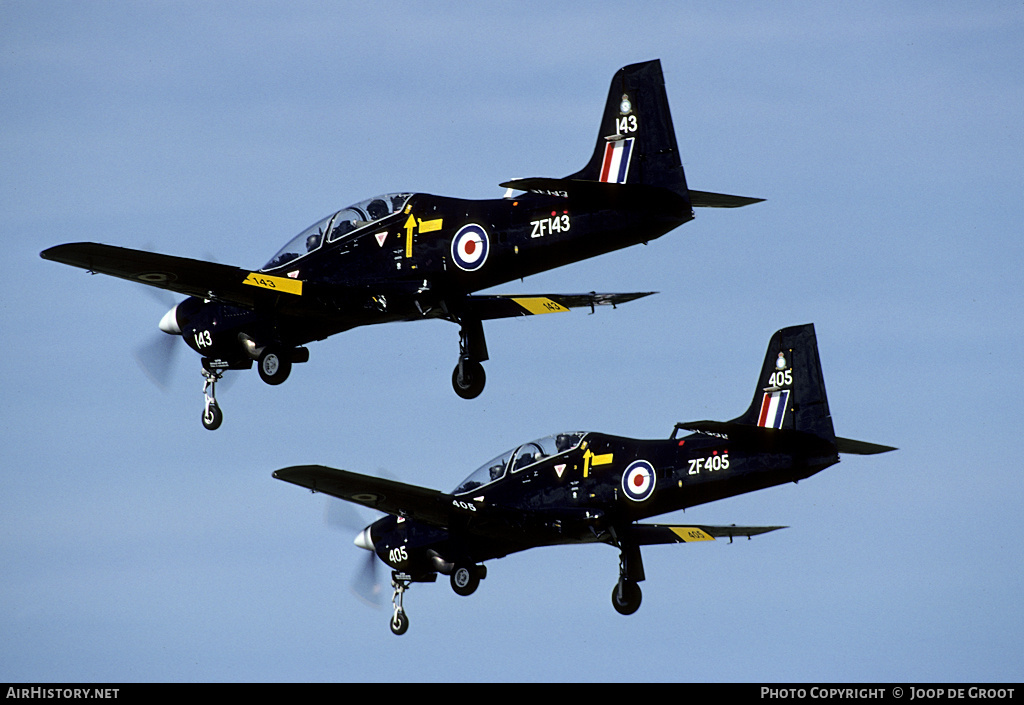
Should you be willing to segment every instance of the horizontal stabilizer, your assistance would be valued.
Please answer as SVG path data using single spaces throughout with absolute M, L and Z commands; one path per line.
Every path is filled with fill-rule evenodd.
M 743 526 L 675 525 L 637 524 L 630 527 L 629 531 L 630 539 L 635 541 L 639 545 L 648 545 L 674 543 L 683 543 L 714 540 L 718 538 L 729 538 L 731 542 L 734 537 L 751 537 L 787 527 L 783 526 Z
M 549 313 L 566 312 L 573 308 L 590 308 L 592 313 L 599 306 L 615 306 L 651 295 L 658 292 L 608 293 L 591 292 L 584 294 L 491 295 L 472 295 L 465 297 L 466 314 L 472 318 L 482 320 Z
M 793 430 L 768 428 L 733 422 L 724 422 L 703 420 L 676 424 L 672 438 L 680 430 L 709 435 L 736 442 L 756 444 L 763 447 L 774 446 L 784 443 L 806 443 L 818 446 L 827 441 L 811 434 Z M 835 448 L 839 453 L 863 455 L 877 454 L 897 450 L 897 448 L 868 442 L 836 437 Z
M 838 437 L 837 436 L 836 441 L 837 448 L 840 453 L 862 455 L 872 455 L 897 450 L 897 448 L 878 444 Z
M 691 190 L 689 192 L 692 207 L 724 208 L 733 208 L 745 206 L 764 201 L 765 199 L 708 192 Z
M 724 422 L 704 420 L 676 424 L 675 429 L 705 434 L 763 449 L 789 447 L 798 444 L 804 446 L 808 449 L 823 450 L 832 446 L 828 441 L 810 433 L 789 429 L 770 428 L 734 422 Z
M 513 190 L 525 191 L 536 194 L 571 198 L 578 203 L 585 206 L 649 207 L 672 212 L 689 212 L 689 205 L 681 195 L 674 191 L 661 186 L 639 183 L 634 184 L 612 183 L 576 179 L 541 177 L 531 177 L 503 182 L 500 186 Z

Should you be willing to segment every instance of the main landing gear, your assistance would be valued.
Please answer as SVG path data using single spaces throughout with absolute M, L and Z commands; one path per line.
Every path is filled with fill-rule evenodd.
M 478 587 L 482 579 L 486 577 L 486 567 L 482 565 L 475 565 L 457 564 L 450 576 L 451 587 L 455 593 L 461 596 L 468 596 L 474 593 Z
M 452 386 L 457 395 L 465 399 L 472 399 L 482 394 L 486 381 L 486 377 L 482 362 L 488 360 L 488 355 L 481 321 L 477 320 L 462 321 L 460 332 L 460 346 L 459 361 L 452 373 Z
M 257 366 L 260 377 L 267 385 L 278 385 L 284 382 L 289 376 L 292 366 L 292 359 L 274 348 L 268 346 L 260 354 L 257 361 Z
M 623 615 L 629 615 L 634 613 L 639 609 L 642 598 L 642 593 L 638 583 L 644 580 L 645 578 L 639 546 L 624 543 L 620 543 L 620 553 L 619 580 L 612 592 L 611 598 L 613 606 L 617 612 Z
M 457 395 L 464 399 L 473 399 L 481 394 L 486 382 L 486 376 L 483 366 L 478 362 L 460 356 L 459 362 L 453 371 L 452 378 L 453 388 Z

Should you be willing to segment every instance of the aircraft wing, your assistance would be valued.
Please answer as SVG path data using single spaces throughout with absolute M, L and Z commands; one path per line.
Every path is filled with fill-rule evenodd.
M 592 313 L 599 306 L 609 305 L 613 307 L 625 303 L 657 293 L 656 292 L 610 293 L 591 292 L 583 294 L 496 295 L 470 295 L 465 298 L 465 316 L 482 320 L 560 312 L 566 312 L 573 308 L 590 308 Z
M 646 545 L 706 541 L 729 537 L 730 542 L 736 537 L 750 537 L 788 527 L 782 526 L 739 526 L 733 525 L 721 526 L 699 525 L 678 525 L 636 524 L 629 528 L 629 537 L 639 545 Z
M 260 300 L 268 296 L 280 295 L 287 308 L 305 308 L 302 303 L 303 284 L 301 280 L 268 275 L 228 265 L 90 242 L 59 245 L 40 252 L 42 258 L 82 268 L 92 273 L 100 273 L 191 296 L 221 301 L 251 308 Z
M 447 526 L 451 513 L 452 496 L 436 490 L 318 465 L 306 465 L 283 468 L 274 472 L 272 477 L 383 512 L 413 519 L 437 526 Z
M 510 529 L 521 531 L 550 525 L 551 516 L 485 503 L 479 500 L 461 497 L 457 500 L 453 495 L 427 488 L 318 465 L 288 467 L 275 471 L 272 477 L 392 515 L 404 517 L 445 529 L 458 525 L 477 535 L 506 539 Z

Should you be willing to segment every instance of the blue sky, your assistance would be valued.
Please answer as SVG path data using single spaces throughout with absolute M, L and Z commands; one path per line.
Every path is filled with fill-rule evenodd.
M 1024 7 L 1019 3 L 720 3 L 233 3 L 6 2 L 0 5 L 0 223 L 8 261 L 0 302 L 3 466 L 0 470 L 0 681 L 1020 681 L 1024 659 L 1020 437 L 1024 308 L 1024 136 Z M 457 355 L 458 328 L 443 322 L 378 326 L 319 342 L 283 387 L 267 387 L 253 371 L 218 393 L 226 422 L 215 434 L 202 429 L 199 359 L 182 346 L 168 390 L 152 387 L 132 359 L 171 303 L 134 284 L 43 261 L 38 252 L 60 242 L 95 241 L 255 267 L 318 217 L 376 193 L 403 190 L 478 198 L 499 197 L 508 177 L 563 176 L 579 169 L 591 152 L 610 77 L 621 65 L 660 57 L 690 187 L 767 198 L 744 210 L 700 211 L 696 220 L 657 241 L 500 287 L 499 292 L 660 291 L 617 310 L 490 322 L 487 390 L 471 403 L 456 398 L 448 380 Z M 808 480 L 669 515 L 697 523 L 784 524 L 791 528 L 744 542 L 648 548 L 643 607 L 627 619 L 610 606 L 618 553 L 606 546 L 544 548 L 493 561 L 478 593 L 461 599 L 446 584 L 416 585 L 405 596 L 411 631 L 392 637 L 385 612 L 362 606 L 348 590 L 365 554 L 323 521 L 327 499 L 270 478 L 274 468 L 317 462 L 448 490 L 483 461 L 520 442 L 563 430 L 595 430 L 646 438 L 667 436 L 676 421 L 733 417 L 747 407 L 769 336 L 779 327 L 814 321 L 837 433 L 901 448 L 882 457 L 853 457 Z

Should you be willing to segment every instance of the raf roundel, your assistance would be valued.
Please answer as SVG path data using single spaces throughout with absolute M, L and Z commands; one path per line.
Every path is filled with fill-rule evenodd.
M 451 253 L 453 260 L 458 267 L 465 271 L 474 271 L 482 267 L 486 260 L 489 250 L 489 241 L 487 232 L 482 226 L 475 224 L 468 224 L 459 229 L 452 241 L 451 248 Z
M 649 498 L 653 492 L 656 481 L 655 469 L 647 460 L 636 460 L 627 467 L 622 478 L 622 487 L 626 496 L 633 501 L 643 501 Z

